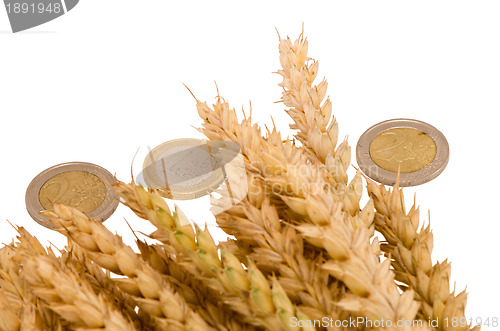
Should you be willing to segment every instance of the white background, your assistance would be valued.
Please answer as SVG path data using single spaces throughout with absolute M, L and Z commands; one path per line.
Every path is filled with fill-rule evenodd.
M 319 79 L 326 76 L 342 138 L 347 134 L 353 149 L 361 133 L 375 123 L 392 118 L 415 118 L 432 124 L 444 133 L 450 143 L 451 155 L 447 169 L 432 182 L 405 190 L 409 204 L 415 192 L 425 220 L 429 209 L 434 236 L 434 260 L 452 260 L 452 280 L 459 292 L 467 286 L 469 294 L 467 317 L 500 317 L 499 263 L 498 154 L 498 113 L 500 109 L 500 3 L 496 1 L 412 1 L 274 2 L 270 1 L 239 4 L 228 2 L 197 3 L 156 1 L 84 1 L 63 17 L 25 32 L 12 35 L 5 10 L 0 6 L 0 130 L 2 187 L 0 191 L 0 242 L 10 242 L 16 233 L 6 220 L 25 227 L 47 245 L 49 241 L 61 247 L 65 239 L 33 222 L 25 210 L 24 199 L 26 187 L 39 172 L 55 164 L 71 161 L 93 162 L 116 174 L 119 179 L 129 182 L 132 159 L 139 147 L 134 167 L 136 175 L 149 148 L 174 138 L 203 137 L 191 127 L 200 125 L 193 99 L 181 83 L 187 84 L 199 99 L 214 102 L 216 80 L 222 95 L 235 107 L 248 109 L 251 100 L 255 117 L 260 123 L 271 125 L 271 115 L 284 135 L 290 135 L 289 121 L 280 103 L 279 76 L 271 73 L 279 68 L 276 27 L 282 36 L 297 37 L 304 21 L 306 35 L 310 41 L 309 54 L 320 61 Z M 152 228 L 121 205 L 105 224 L 130 242 L 133 237 L 123 218 L 135 229 L 147 232 Z M 208 199 L 180 203 L 188 216 L 198 223 L 214 222 L 208 210 Z

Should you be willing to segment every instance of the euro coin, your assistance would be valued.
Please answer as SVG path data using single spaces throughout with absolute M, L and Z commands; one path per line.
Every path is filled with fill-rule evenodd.
M 190 138 L 184 138 L 165 142 L 157 146 L 149 152 L 144 161 L 142 171 L 137 177 L 137 183 L 157 192 L 166 198 L 174 200 L 188 200 L 201 198 L 206 195 L 210 195 L 211 211 L 215 216 L 237 205 L 248 195 L 248 176 L 246 170 L 245 160 L 239 145 L 230 141 L 201 140 Z
M 424 122 L 412 119 L 393 119 L 376 124 L 366 130 L 360 138 L 356 148 L 356 156 L 359 168 L 369 177 L 383 184 L 394 185 L 399 175 L 399 186 L 413 186 L 423 184 L 437 177 L 445 168 L 449 159 L 449 145 L 443 134 L 433 126 Z
M 114 192 L 109 185 L 116 182 L 115 178 L 108 171 L 101 167 L 94 164 L 82 162 L 70 162 L 54 166 L 43 171 L 32 180 L 27 189 L 26 194 L 26 205 L 28 212 L 33 219 L 45 227 L 52 228 L 47 219 L 49 218 L 39 213 L 46 210 L 51 211 L 54 203 L 60 203 L 78 209 L 92 218 L 101 221 L 105 221 L 114 212 L 118 205 L 118 201 Z
M 195 199 L 211 193 L 218 188 L 227 178 L 225 167 L 231 163 L 236 163 L 240 150 L 239 146 L 233 142 L 215 141 L 207 141 L 189 138 L 183 138 L 169 141 L 159 145 L 150 151 L 144 161 L 143 168 L 141 175 L 147 187 L 155 189 L 166 198 L 177 200 L 184 200 Z

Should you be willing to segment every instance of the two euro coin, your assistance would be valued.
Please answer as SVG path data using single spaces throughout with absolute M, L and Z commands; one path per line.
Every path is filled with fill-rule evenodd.
M 105 169 L 94 164 L 82 162 L 70 162 L 53 166 L 43 171 L 32 180 L 27 189 L 25 198 L 27 210 L 31 217 L 37 222 L 45 227 L 52 228 L 49 222 L 49 218 L 39 213 L 45 210 L 52 210 L 52 203 L 60 203 L 68 205 L 83 212 L 93 219 L 104 221 L 115 211 L 118 205 L 118 200 L 110 185 L 116 182 L 114 176 Z
M 394 119 L 379 123 L 366 130 L 360 138 L 356 148 L 356 156 L 359 167 L 367 176 L 383 184 L 394 185 L 397 181 L 399 172 L 399 186 L 413 186 L 423 184 L 437 177 L 445 168 L 449 159 L 449 145 L 444 135 L 437 129 L 431 125 L 424 122 L 412 119 Z

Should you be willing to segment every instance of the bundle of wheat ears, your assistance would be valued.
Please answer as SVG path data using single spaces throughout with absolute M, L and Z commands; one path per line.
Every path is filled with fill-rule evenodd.
M 119 181 L 114 187 L 122 202 L 138 216 L 152 223 L 156 228 L 147 242 L 137 239 L 138 253 L 100 223 L 71 207 L 54 203 L 54 211 L 44 212 L 57 230 L 68 238 L 68 246 L 59 251 L 44 247 L 22 227 L 17 227 L 18 239 L 0 249 L 0 330 L 7 330 L 287 330 L 360 330 L 364 329 L 425 330 L 467 330 L 472 328 L 465 321 L 466 292 L 450 291 L 450 262 L 432 262 L 433 237 L 429 227 L 422 224 L 417 207 L 405 212 L 402 190 L 396 185 L 390 189 L 365 178 L 369 201 L 360 207 L 361 194 L 364 190 L 363 177 L 359 172 L 349 181 L 346 172 L 350 165 L 351 149 L 345 139 L 338 145 L 338 125 L 332 114 L 332 102 L 326 96 L 326 79 L 313 86 L 318 70 L 318 62 L 308 57 L 308 42 L 301 34 L 295 42 L 280 37 L 279 49 L 282 101 L 293 122 L 290 127 L 296 131 L 294 138 L 283 138 L 275 127 L 265 132 L 246 115 L 239 121 L 233 108 L 219 95 L 212 107 L 196 99 L 196 106 L 203 123 L 200 129 L 210 140 L 231 141 L 239 145 L 245 162 L 248 193 L 240 203 L 215 215 L 218 226 L 233 238 L 216 244 L 206 226 L 202 229 L 190 220 L 176 207 L 173 212 L 158 192 L 144 188 L 133 181 L 129 184 Z M 211 201 L 215 206 L 231 198 L 222 189 L 218 198 Z

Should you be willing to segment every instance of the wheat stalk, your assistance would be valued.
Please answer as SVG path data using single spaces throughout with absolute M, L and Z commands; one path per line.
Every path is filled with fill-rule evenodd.
M 93 220 L 77 210 L 60 204 L 54 204 L 54 212 L 45 212 L 45 215 L 51 217 L 51 222 L 57 230 L 66 235 L 83 249 L 93 261 L 102 267 L 114 273 L 127 276 L 126 278 L 118 278 L 114 280 L 121 290 L 133 296 L 137 304 L 143 311 L 152 316 L 158 329 L 165 330 L 211 330 L 201 316 L 191 309 L 180 295 L 174 291 L 169 283 L 162 279 L 161 275 L 153 269 L 134 253 L 132 249 L 124 244 L 119 236 L 114 235 L 99 222 Z

